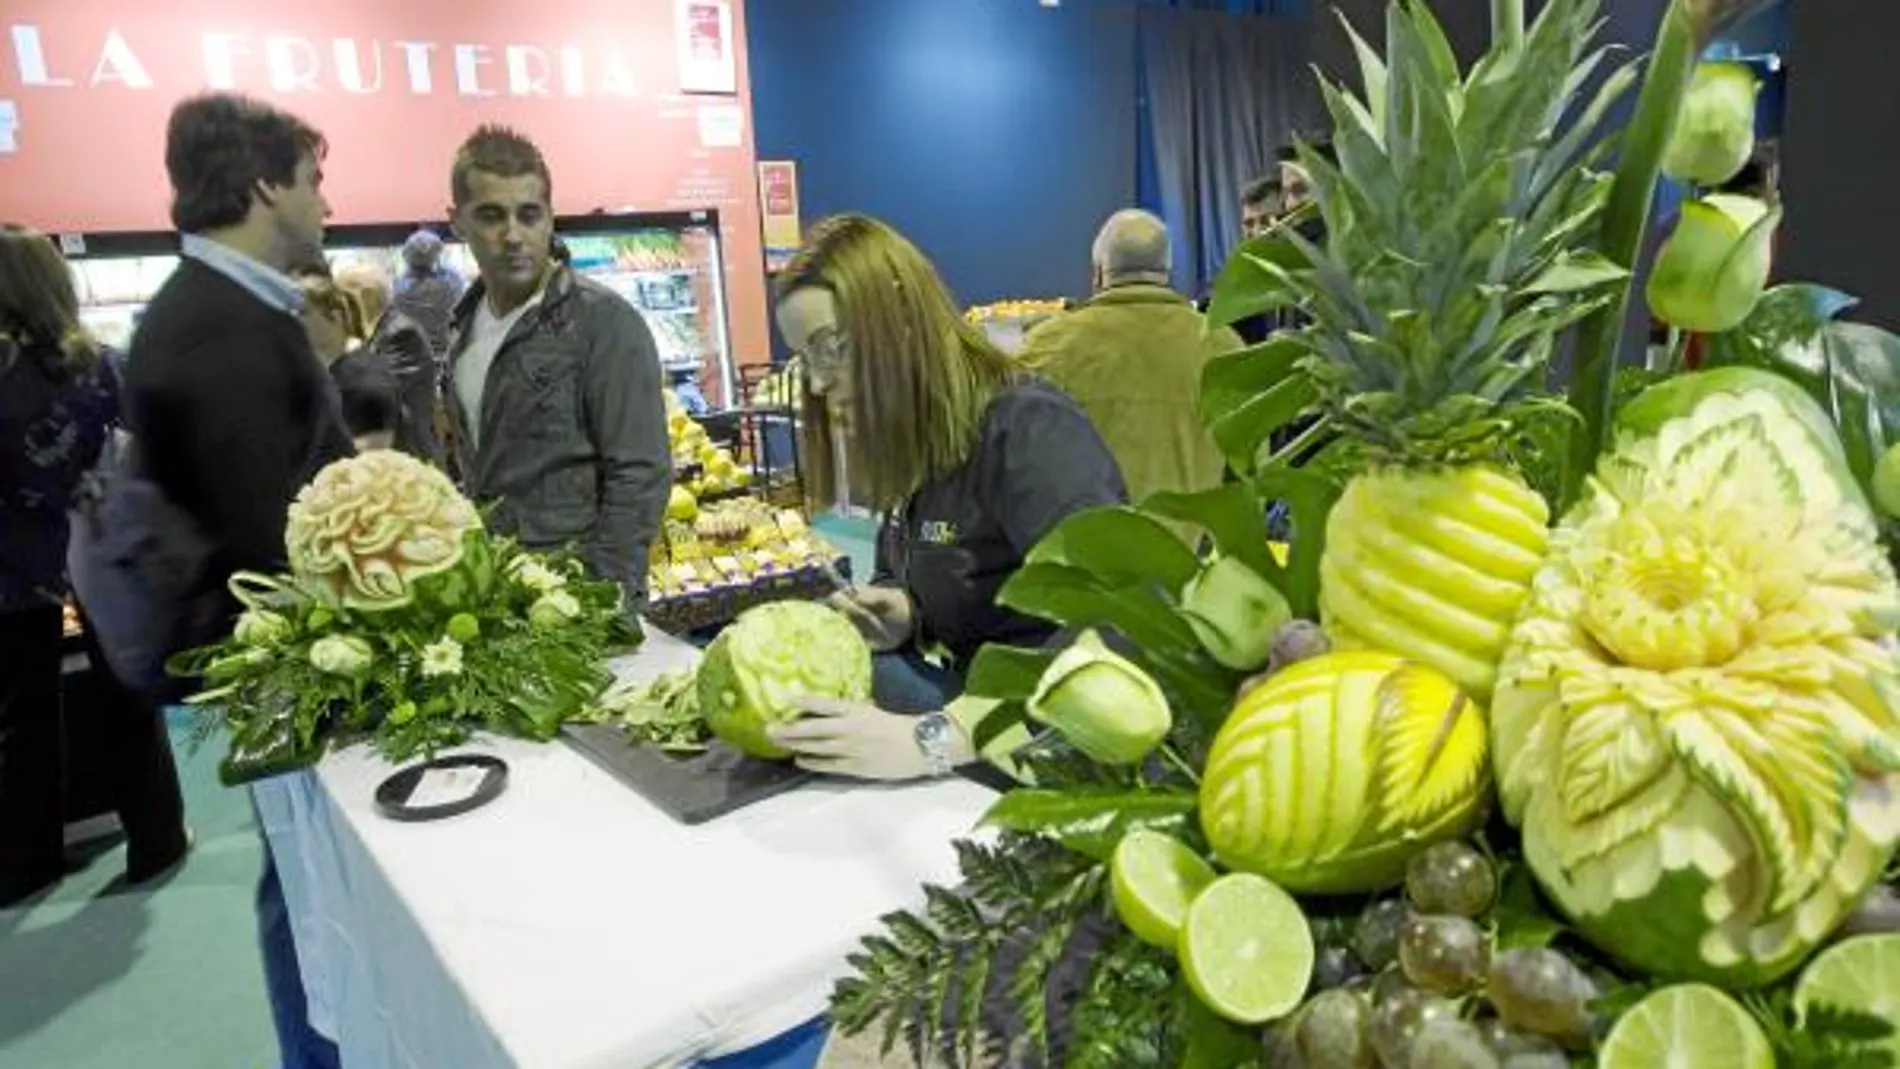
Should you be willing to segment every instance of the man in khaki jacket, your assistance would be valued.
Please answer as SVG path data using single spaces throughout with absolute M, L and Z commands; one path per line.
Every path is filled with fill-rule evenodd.
M 1100 232 L 1093 250 L 1095 295 L 1088 303 L 1034 329 L 1026 341 L 1022 361 L 1066 390 L 1086 410 L 1119 462 L 1133 502 L 1159 491 L 1196 492 L 1220 485 L 1224 460 L 1198 416 L 1201 371 L 1211 357 L 1242 347 L 1241 339 L 1229 329 L 1207 332 L 1205 319 L 1187 298 L 1170 289 L 1171 251 L 1166 225 L 1149 212 L 1130 210 L 1112 216 Z

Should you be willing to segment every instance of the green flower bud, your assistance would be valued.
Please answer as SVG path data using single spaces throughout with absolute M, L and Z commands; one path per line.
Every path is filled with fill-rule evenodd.
M 445 629 L 448 637 L 459 643 L 467 644 L 472 642 L 480 636 L 480 621 L 474 616 L 467 613 L 458 613 L 449 620 Z
M 1698 65 L 1682 104 L 1674 131 L 1663 158 L 1662 169 L 1673 180 L 1713 188 L 1732 179 L 1746 164 L 1754 152 L 1756 103 L 1761 84 L 1747 64 L 1735 62 L 1709 62 Z
M 1158 684 L 1140 667 L 1108 648 L 1095 630 L 1085 631 L 1070 648 L 1061 653 L 1045 672 L 1026 708 L 1031 718 L 1054 729 L 1084 754 L 1104 764 L 1128 765 L 1140 762 L 1166 737 L 1172 725 L 1171 709 Z
M 1891 519 L 1900 520 L 1900 441 L 1890 446 L 1876 465 L 1873 481 L 1873 495 L 1876 508 Z
M 254 647 L 266 647 L 276 645 L 290 636 L 292 629 L 290 621 L 280 614 L 269 610 L 251 609 L 241 614 L 235 626 L 234 637 L 239 643 Z
M 1252 672 L 1267 664 L 1276 634 L 1292 615 L 1285 597 L 1259 573 L 1232 557 L 1215 557 L 1182 590 L 1180 611 L 1205 649 L 1219 663 L 1235 671 Z
M 331 624 L 335 619 L 334 613 L 329 609 L 318 607 L 311 611 L 307 620 L 307 627 L 313 631 L 321 630 Z
M 1761 296 L 1768 279 L 1774 232 L 1782 213 L 1755 198 L 1717 194 L 1684 204 L 1675 229 L 1660 251 L 1646 289 L 1651 311 L 1673 326 L 1697 333 L 1720 333 L 1734 328 L 1745 320 Z
M 314 642 L 309 654 L 310 663 L 319 670 L 331 674 L 351 678 L 360 678 L 367 674 L 374 661 L 374 650 L 365 640 L 349 635 L 331 635 Z
M 419 711 L 415 702 L 406 700 L 393 707 L 388 718 L 389 722 L 396 725 L 406 724 L 414 719 Z

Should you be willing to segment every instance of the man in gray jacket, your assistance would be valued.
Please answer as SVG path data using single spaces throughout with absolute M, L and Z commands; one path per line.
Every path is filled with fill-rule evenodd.
M 458 458 L 469 495 L 481 505 L 495 504 L 490 525 L 534 550 L 573 546 L 596 573 L 622 583 L 631 610 L 644 604 L 650 545 L 657 534 L 670 490 L 671 467 L 657 348 L 644 318 L 622 297 L 552 261 L 553 216 L 550 172 L 538 149 L 524 137 L 503 127 L 482 126 L 458 150 L 451 177 L 453 229 L 476 259 L 481 277 L 457 306 L 449 355 L 449 401 L 456 429 Z

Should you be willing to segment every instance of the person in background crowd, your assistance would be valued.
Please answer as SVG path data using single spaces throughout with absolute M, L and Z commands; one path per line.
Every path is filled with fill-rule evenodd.
M 365 348 L 376 355 L 380 364 L 373 381 L 366 378 L 355 383 L 362 388 L 394 391 L 388 400 L 395 422 L 375 432 L 385 448 L 395 448 L 441 468 L 445 463 L 443 448 L 436 431 L 436 413 L 440 403 L 440 375 L 438 362 L 423 328 L 391 303 L 388 279 L 381 272 L 367 265 L 354 265 L 337 272 L 336 284 L 343 292 L 354 297 L 360 307 L 368 334 Z M 346 423 L 350 421 L 350 388 L 344 394 Z M 379 436 L 392 431 L 386 441 Z
M 1267 233 L 1282 214 L 1281 177 L 1278 173 L 1250 181 L 1241 192 L 1241 215 L 1243 240 L 1252 239 Z
M 10 224 L 0 227 L 0 514 L 0 742 L 0 909 L 54 886 L 64 874 L 64 766 L 60 708 L 68 516 L 83 477 L 99 460 L 118 414 L 118 385 L 109 357 L 83 329 L 70 270 L 48 237 Z M 97 719 L 117 812 L 127 840 L 127 881 L 137 886 L 173 871 L 190 849 L 176 769 L 162 718 L 116 685 L 89 629 L 84 632 L 100 701 L 113 705 Z
M 401 254 L 406 270 L 394 283 L 391 305 L 422 329 L 436 358 L 440 361 L 447 353 L 454 312 L 466 289 L 466 281 L 443 261 L 444 243 L 435 232 L 425 229 L 413 233 L 404 243 Z
M 342 419 L 358 451 L 392 448 L 401 419 L 401 408 L 392 363 L 385 353 L 362 339 L 369 333 L 368 317 L 355 292 L 333 279 L 327 266 L 320 262 L 300 268 L 295 275 L 304 294 L 302 319 L 314 353 L 328 369 L 337 391 Z
M 482 126 L 462 145 L 451 168 L 452 225 L 477 261 L 481 276 L 456 309 L 450 395 L 461 469 L 469 494 L 480 503 L 496 502 L 490 525 L 534 550 L 573 545 L 595 573 L 621 582 L 631 613 L 644 604 L 650 549 L 667 503 L 672 478 L 660 363 L 655 341 L 641 314 L 615 292 L 552 261 L 552 179 L 545 159 L 529 140 L 506 127 Z
M 240 570 L 278 572 L 288 566 L 284 532 L 291 499 L 324 465 L 353 453 L 325 372 L 299 320 L 304 294 L 288 273 L 292 265 L 320 258 L 328 205 L 321 190 L 325 139 L 303 120 L 258 101 L 230 94 L 208 94 L 183 101 L 171 112 L 164 159 L 173 195 L 171 215 L 183 242 L 181 263 L 150 302 L 131 346 L 126 383 L 127 418 L 145 474 L 194 524 L 213 549 L 209 573 L 201 577 L 201 595 L 221 606 L 210 633 L 187 636 L 180 649 L 204 644 L 229 631 L 238 608 L 225 589 L 229 575 Z M 285 1069 L 337 1066 L 336 1048 L 310 1028 L 296 950 L 268 837 L 256 906 L 267 984 Z
M 1035 645 L 1052 640 L 1053 627 L 998 606 L 996 592 L 1021 567 L 1028 551 L 1066 517 L 1080 510 L 1124 501 L 1127 495 L 1113 456 L 1082 409 L 1057 387 L 1030 375 L 962 316 L 924 254 L 889 226 L 859 214 L 821 221 L 779 278 L 776 319 L 790 349 L 806 368 L 802 422 L 809 500 L 814 507 L 838 500 L 837 442 L 846 450 L 850 476 L 885 515 L 873 581 L 832 598 L 878 652 L 872 704 L 807 699 L 808 715 L 773 734 L 807 768 L 850 776 L 890 780 L 942 774 L 974 758 L 967 731 L 945 712 L 977 650 L 988 641 Z
M 1136 502 L 1156 492 L 1197 492 L 1219 486 L 1225 465 L 1221 453 L 1198 417 L 1201 371 L 1211 357 L 1242 347 L 1242 341 L 1231 329 L 1208 330 L 1204 316 L 1168 285 L 1173 265 L 1167 225 L 1146 211 L 1116 212 L 1101 229 L 1092 253 L 1095 296 L 1082 308 L 1040 324 L 1030 334 L 1018 359 L 1071 394 L 1106 440 Z

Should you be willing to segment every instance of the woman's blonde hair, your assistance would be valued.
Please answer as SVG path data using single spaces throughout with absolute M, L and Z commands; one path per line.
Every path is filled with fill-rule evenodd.
M 390 280 L 387 274 L 373 266 L 359 263 L 343 268 L 335 273 L 335 281 L 338 287 L 352 295 L 357 302 L 366 328 L 373 333 L 390 305 Z
M 1017 365 L 977 328 L 967 323 L 929 260 L 893 227 L 866 216 L 847 213 L 820 221 L 778 279 L 779 301 L 804 288 L 822 288 L 832 295 L 849 356 L 845 374 L 851 387 L 845 442 L 851 486 L 868 492 L 877 509 L 893 510 L 926 483 L 961 467 L 975 446 L 983 415 L 993 397 L 1018 376 Z M 804 378 L 802 445 L 809 503 L 815 508 L 835 504 L 838 492 L 834 421 L 824 399 L 811 392 L 809 368 Z
M 362 304 L 355 293 L 341 285 L 330 274 L 327 268 L 309 267 L 300 272 L 297 279 L 303 291 L 307 307 L 323 315 L 342 327 L 349 340 L 356 343 L 365 342 L 369 336 L 369 327 Z
M 9 369 L 21 351 L 40 352 L 56 358 L 47 370 L 76 369 L 94 364 L 100 357 L 100 346 L 80 321 L 78 297 L 71 269 L 53 242 L 45 234 L 14 224 L 0 224 L 0 372 Z

